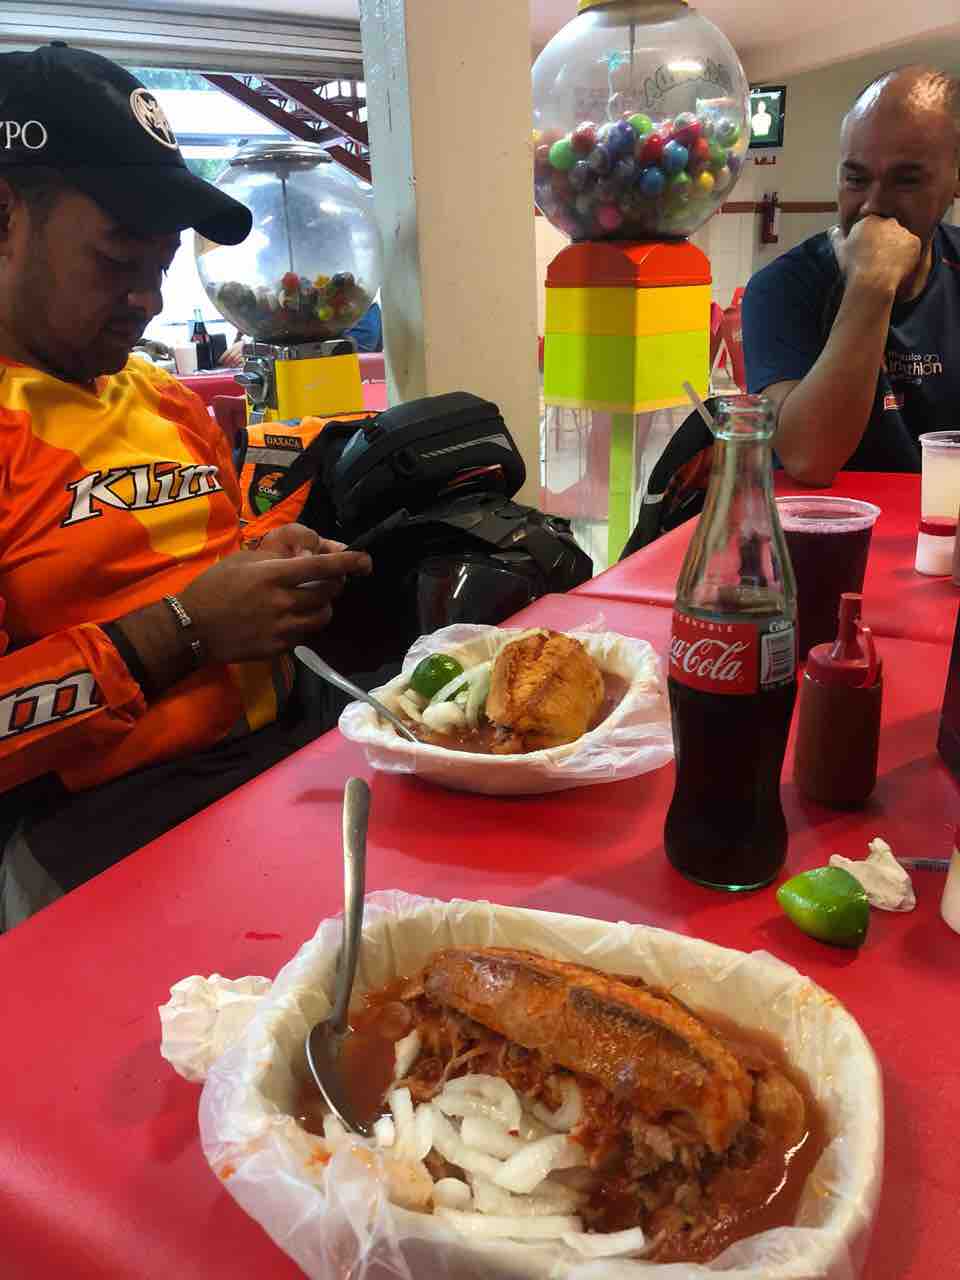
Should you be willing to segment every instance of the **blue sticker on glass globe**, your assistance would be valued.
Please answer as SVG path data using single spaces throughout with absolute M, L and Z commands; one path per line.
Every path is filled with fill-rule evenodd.
M 685 169 L 689 158 L 688 149 L 678 142 L 672 141 L 665 146 L 660 165 L 667 174 L 679 174 Z

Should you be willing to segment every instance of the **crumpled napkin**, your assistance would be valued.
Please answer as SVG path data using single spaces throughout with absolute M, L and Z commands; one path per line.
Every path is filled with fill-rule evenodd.
M 161 1054 L 181 1076 L 192 1082 L 203 1082 L 214 1062 L 238 1039 L 252 1017 L 261 998 L 271 990 L 272 981 L 264 977 L 250 976 L 233 980 L 214 974 L 207 978 L 197 975 L 184 978 L 172 986 L 170 1000 L 158 1008 L 161 1025 Z
M 916 907 L 916 898 L 910 875 L 894 856 L 891 847 L 881 838 L 877 837 L 869 843 L 869 856 L 864 860 L 853 860 L 837 855 L 831 855 L 828 865 L 846 870 L 857 879 L 866 892 L 871 906 L 890 911 L 910 911 Z

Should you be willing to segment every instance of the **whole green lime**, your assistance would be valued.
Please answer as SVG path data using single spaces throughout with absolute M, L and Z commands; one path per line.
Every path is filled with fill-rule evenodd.
M 411 688 L 422 697 L 432 698 L 447 684 L 463 673 L 463 667 L 455 658 L 438 652 L 422 659 L 411 675 L 409 683 Z
M 776 894 L 780 906 L 793 923 L 810 936 L 835 945 L 859 947 L 865 939 L 868 930 L 870 911 L 867 894 L 855 877 L 842 868 L 827 866 L 801 873 L 781 885 Z

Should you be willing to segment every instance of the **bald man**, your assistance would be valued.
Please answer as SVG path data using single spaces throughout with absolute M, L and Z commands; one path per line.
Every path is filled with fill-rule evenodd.
M 863 91 L 842 123 L 838 184 L 839 226 L 802 243 L 760 271 L 749 283 L 743 303 L 743 334 L 749 391 L 768 395 L 779 407 L 775 447 L 786 471 L 803 484 L 828 485 L 840 469 L 912 472 L 920 471 L 920 433 L 960 426 L 960 230 L 941 221 L 960 192 L 960 82 L 928 67 L 907 67 L 881 76 Z

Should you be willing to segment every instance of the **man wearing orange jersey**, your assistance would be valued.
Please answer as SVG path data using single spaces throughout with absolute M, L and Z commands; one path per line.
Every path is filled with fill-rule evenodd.
M 7 927 L 300 746 L 327 725 L 310 718 L 297 694 L 289 649 L 324 626 L 348 575 L 370 572 L 370 560 L 295 524 L 263 531 L 239 523 L 240 494 L 226 442 L 199 400 L 168 375 L 128 355 L 161 304 L 160 285 L 186 227 L 220 243 L 239 243 L 251 229 L 249 210 L 189 172 L 157 100 L 122 68 L 96 55 L 53 44 L 32 53 L 0 55 L 0 594 L 4 611 L 0 655 L 0 928 Z

